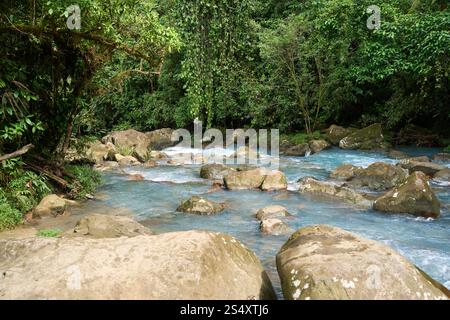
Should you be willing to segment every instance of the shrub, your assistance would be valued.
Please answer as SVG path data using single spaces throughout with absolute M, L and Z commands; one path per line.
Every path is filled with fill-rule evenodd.
M 86 198 L 86 195 L 89 194 L 94 193 L 96 189 L 101 183 L 101 174 L 93 170 L 90 166 L 86 165 L 71 165 L 66 167 L 66 171 L 75 177 L 75 181 L 69 186 L 71 190 L 72 188 L 71 196 L 76 199 L 82 199 Z
M 0 231 L 7 230 L 5 229 L 10 229 L 19 224 L 22 220 L 22 215 L 20 211 L 10 205 L 5 195 L 4 190 L 0 188 Z

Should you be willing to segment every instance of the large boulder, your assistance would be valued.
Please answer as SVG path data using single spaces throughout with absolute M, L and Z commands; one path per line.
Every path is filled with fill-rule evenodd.
M 89 159 L 93 162 L 98 164 L 103 162 L 104 160 L 108 160 L 108 156 L 111 152 L 115 152 L 115 147 L 113 144 L 109 143 L 104 144 L 97 140 L 90 142 L 87 144 L 87 148 L 85 152 L 86 155 L 88 159 Z
M 368 150 L 384 148 L 384 137 L 382 133 L 382 129 L 381 124 L 375 124 L 370 126 L 356 131 L 344 138 L 339 142 L 339 147 L 343 149 L 347 149 L 356 150 L 354 149 Z
M 33 212 L 33 216 L 41 217 L 50 216 L 56 217 L 56 216 L 64 214 L 67 208 L 67 201 L 64 199 L 54 194 L 52 194 L 43 198 L 39 204 L 34 208 Z
M 373 208 L 378 211 L 394 213 L 408 213 L 412 215 L 435 218 L 440 216 L 440 204 L 429 184 L 427 176 L 421 172 L 413 172 L 403 184 L 386 193 L 386 194 L 374 201 Z
M 313 140 L 309 142 L 309 146 L 312 154 L 318 153 L 323 150 L 327 149 L 331 147 L 330 143 L 324 140 Z
M 445 169 L 446 168 L 445 166 L 430 162 L 421 162 L 408 159 L 404 159 L 399 162 L 399 166 L 400 166 L 405 169 L 409 170 L 410 174 L 411 173 L 418 171 L 422 172 L 428 175 L 428 176 L 432 176 L 436 174 L 438 172 Z
M 228 174 L 224 177 L 224 184 L 227 189 L 232 190 L 254 189 L 271 190 L 282 190 L 287 189 L 287 184 L 286 179 L 283 173 L 279 171 L 274 170 L 270 170 L 262 168 L 258 168 L 249 170 L 232 172 Z
M 330 182 L 325 182 L 319 181 L 311 177 L 307 177 L 300 180 L 299 192 L 313 194 L 321 196 L 327 196 L 340 199 L 348 203 L 354 204 L 358 207 L 363 208 L 372 208 L 372 201 L 365 196 L 365 195 L 345 186 Z
M 363 170 L 361 167 L 356 166 L 349 164 L 344 164 L 331 172 L 330 177 L 337 180 L 348 181 L 355 177 L 355 176 L 359 174 L 359 172 Z
M 256 255 L 235 239 L 225 234 L 202 231 L 166 233 L 159 235 L 112 239 L 43 238 L 34 238 L 23 240 L 0 240 L 0 298 L 7 299 L 122 300 L 190 300 L 219 299 L 223 300 L 272 299 L 276 298 L 271 282 Z
M 162 128 L 164 129 L 160 129 L 145 133 L 147 137 L 148 141 L 148 147 L 153 150 L 160 150 L 173 146 L 176 142 L 177 141 L 172 141 L 172 135 L 174 131 L 173 129 L 167 128 Z
M 406 259 L 390 248 L 377 242 L 369 240 L 335 227 L 324 225 L 306 227 L 295 232 L 283 246 L 277 255 L 277 268 L 280 276 L 283 293 L 286 299 L 297 300 L 405 300 L 423 299 L 425 300 L 448 299 L 448 291 L 421 271 Z
M 148 159 L 149 155 L 150 141 L 148 137 L 145 133 L 140 132 L 133 129 L 122 131 L 115 131 L 106 136 L 102 138 L 102 142 L 106 144 L 107 142 L 113 143 L 119 153 L 124 153 L 125 149 L 127 155 L 131 155 L 135 157 L 142 162 Z
M 372 164 L 368 167 L 362 170 L 358 170 L 356 175 L 350 181 L 351 185 L 362 186 L 366 186 L 374 190 L 385 190 L 390 189 L 402 183 L 407 179 L 408 175 L 408 171 L 403 169 L 400 167 L 381 162 L 377 162 Z
M 309 144 L 305 143 L 303 144 L 299 144 L 288 148 L 284 151 L 284 155 L 289 156 L 298 156 L 302 157 L 307 156 L 310 154 L 311 154 L 311 150 Z
M 236 170 L 222 164 L 207 164 L 203 166 L 202 165 L 200 172 L 200 177 L 204 179 L 218 180 L 222 180 L 224 176 Z
M 224 204 L 218 203 L 202 198 L 198 196 L 194 196 L 189 199 L 185 201 L 183 201 L 177 209 L 177 211 L 187 213 L 202 215 L 212 215 L 220 212 L 224 210 L 225 206 Z
M 348 136 L 353 132 L 357 130 L 350 128 L 346 128 L 339 126 L 335 125 L 331 125 L 326 131 L 326 135 L 328 140 L 334 145 L 339 145 L 339 142 L 344 138 Z
M 271 205 L 264 208 L 258 210 L 256 214 L 256 218 L 261 221 L 266 219 L 273 218 L 285 217 L 290 216 L 290 215 L 286 208 L 282 206 L 278 205 Z
M 114 215 L 96 214 L 91 214 L 80 219 L 73 230 L 69 235 L 84 236 L 95 238 L 115 238 L 124 236 L 128 237 L 132 237 L 140 235 L 149 235 L 153 233 L 130 217 Z

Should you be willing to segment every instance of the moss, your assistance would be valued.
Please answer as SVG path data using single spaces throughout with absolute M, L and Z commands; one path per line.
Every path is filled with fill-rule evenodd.
M 325 136 L 319 131 L 316 131 L 311 134 L 303 133 L 282 134 L 280 138 L 280 142 L 281 141 L 285 140 L 292 144 L 296 144 L 296 145 L 310 142 L 312 140 L 325 140 Z
M 60 235 L 61 231 L 62 230 L 54 229 L 51 229 L 47 230 L 39 230 L 36 235 L 36 236 L 40 237 L 44 237 L 51 238 L 58 237 Z

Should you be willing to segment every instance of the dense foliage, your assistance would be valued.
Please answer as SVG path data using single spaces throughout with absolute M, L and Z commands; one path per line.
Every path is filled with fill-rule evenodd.
M 62 168 L 64 155 L 73 137 L 88 135 L 101 136 L 113 129 L 133 128 L 144 131 L 164 127 L 190 127 L 196 117 L 209 125 L 221 128 L 232 127 L 279 128 L 284 133 L 306 131 L 309 135 L 332 123 L 359 126 L 380 122 L 393 132 L 411 124 L 429 128 L 445 137 L 449 137 L 450 103 L 450 10 L 447 0 L 386 0 L 379 4 L 381 11 L 381 28 L 372 30 L 367 27 L 368 7 L 375 3 L 371 0 L 112 0 L 76 0 L 81 12 L 81 30 L 70 30 L 66 23 L 73 13 L 66 10 L 74 2 L 70 0 L 5 0 L 0 3 L 0 155 L 11 153 L 31 143 L 36 147 L 24 156 L 2 161 L 0 207 L 11 225 L 47 191 L 43 186 L 48 184 L 46 172 L 32 165 L 44 162 L 61 178 L 73 177 L 67 189 L 80 189 L 80 177 L 90 176 L 89 169 Z M 86 185 L 86 192 L 92 192 L 92 186 Z

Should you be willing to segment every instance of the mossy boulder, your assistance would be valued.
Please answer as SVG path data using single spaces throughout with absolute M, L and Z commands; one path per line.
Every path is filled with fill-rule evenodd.
M 222 180 L 224 176 L 236 170 L 233 170 L 235 169 L 229 167 L 222 164 L 207 164 L 203 166 L 202 165 L 200 172 L 200 177 L 204 179 L 217 180 Z
M 211 215 L 216 214 L 224 210 L 225 206 L 224 204 L 218 203 L 202 198 L 198 196 L 194 196 L 189 199 L 185 201 L 183 201 L 177 209 L 177 211 L 187 213 L 202 215 Z
M 392 213 L 405 213 L 417 216 L 438 218 L 440 214 L 440 203 L 430 186 L 428 178 L 423 172 L 413 172 L 404 183 L 375 200 L 373 207 L 375 210 Z
M 348 136 L 355 131 L 356 131 L 356 129 L 350 128 L 346 128 L 336 125 L 331 125 L 325 132 L 326 135 L 328 140 L 331 144 L 335 145 L 339 145 L 339 142 L 344 138 Z
M 339 143 L 339 147 L 343 149 L 352 150 L 360 149 L 361 150 L 365 150 L 382 149 L 386 147 L 384 140 L 384 137 L 382 133 L 382 128 L 381 124 L 375 124 L 368 127 L 358 130 L 354 132 L 342 139 Z

